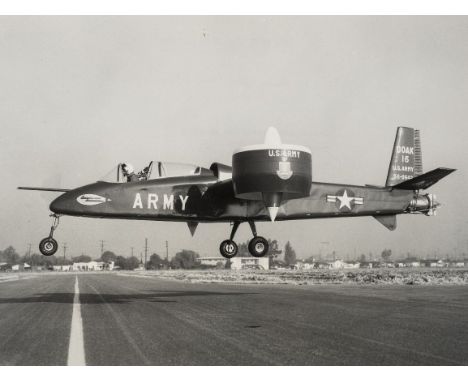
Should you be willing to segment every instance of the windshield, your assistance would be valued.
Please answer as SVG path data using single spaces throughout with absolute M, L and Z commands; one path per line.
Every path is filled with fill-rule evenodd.
M 206 172 L 211 173 L 211 171 L 202 167 L 191 164 L 185 164 L 170 162 L 161 162 L 153 161 L 149 174 L 148 179 L 154 179 L 170 177 L 197 175 L 206 174 Z

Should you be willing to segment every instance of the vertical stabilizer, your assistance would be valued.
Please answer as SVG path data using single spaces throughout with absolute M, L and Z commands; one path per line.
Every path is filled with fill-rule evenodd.
M 422 154 L 419 130 L 407 127 L 398 127 L 395 140 L 386 182 L 386 186 L 393 186 L 402 182 L 412 179 L 417 176 L 422 175 L 423 171 L 422 164 Z

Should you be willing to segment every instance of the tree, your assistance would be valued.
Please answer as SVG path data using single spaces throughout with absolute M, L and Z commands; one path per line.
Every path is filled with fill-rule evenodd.
M 294 265 L 296 262 L 296 254 L 289 241 L 288 241 L 285 246 L 284 253 L 284 260 L 287 265 Z
M 127 257 L 125 264 L 126 267 L 123 269 L 132 270 L 133 270 L 139 267 L 140 261 L 137 257 L 133 256 L 128 258 Z
M 56 265 L 72 265 L 73 263 L 73 261 L 67 258 L 64 259 L 63 257 L 59 257 L 57 258 L 56 259 Z
M 5 262 L 9 264 L 10 265 L 18 264 L 20 260 L 20 256 L 12 246 L 8 246 L 5 250 L 0 252 L 0 262 Z
M 126 269 L 126 261 L 125 257 L 121 256 L 117 256 L 114 265 L 115 267 L 119 267 L 121 269 Z
M 276 257 L 282 253 L 282 250 L 279 249 L 279 245 L 276 239 L 274 240 L 267 239 L 269 245 L 269 249 L 267 253 L 267 256 L 274 257 Z
M 44 265 L 44 260 L 45 256 L 36 253 L 32 253 L 29 259 L 29 264 L 32 266 L 40 266 Z
M 79 255 L 81 256 L 74 257 L 73 256 L 72 261 L 76 263 L 82 262 L 84 263 L 92 261 L 91 257 L 90 257 L 86 255 Z
M 140 262 L 138 258 L 134 256 L 127 258 L 126 258 L 122 256 L 117 256 L 115 262 L 115 266 L 119 267 L 120 269 L 127 270 L 133 270 L 139 267 Z
M 366 262 L 366 258 L 365 254 L 361 254 L 359 260 L 359 262 L 363 263 Z
M 238 246 L 238 251 L 236 256 L 239 257 L 249 257 L 250 255 L 249 251 L 248 250 L 248 241 L 241 243 Z
M 102 255 L 101 256 L 101 261 L 108 263 L 113 261 L 114 262 L 116 261 L 117 257 L 117 255 L 111 251 L 104 251 Z
M 313 255 L 309 257 L 304 260 L 304 262 L 310 264 L 314 264 L 316 261 L 314 256 Z
M 168 264 L 168 262 L 164 259 L 163 259 L 157 254 L 155 253 L 151 255 L 149 260 L 147 264 L 147 268 L 150 269 L 159 269 L 167 266 Z
M 384 249 L 381 254 L 382 259 L 386 262 L 388 262 L 390 257 L 391 257 L 392 253 L 391 249 Z
M 192 269 L 197 265 L 197 259 L 199 258 L 199 254 L 193 251 L 189 250 L 183 250 L 179 252 L 175 254 L 175 256 L 171 261 L 171 267 L 175 268 Z

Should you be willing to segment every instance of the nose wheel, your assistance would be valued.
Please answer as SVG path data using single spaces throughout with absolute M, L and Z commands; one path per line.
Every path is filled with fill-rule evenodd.
M 43 255 L 47 256 L 51 256 L 55 254 L 58 248 L 58 244 L 56 240 L 53 238 L 53 234 L 56 228 L 58 227 L 59 223 L 59 216 L 57 215 L 50 215 L 54 217 L 55 218 L 51 227 L 49 236 L 41 240 L 40 244 L 39 245 L 39 250 Z
M 250 226 L 254 237 L 248 244 L 248 249 L 250 254 L 255 257 L 263 257 L 268 253 L 269 247 L 268 241 L 264 237 L 258 236 L 256 231 L 255 222 L 249 221 Z M 236 232 L 241 222 L 234 222 L 233 225 L 230 237 L 229 239 L 223 241 L 220 246 L 220 252 L 222 256 L 229 259 L 237 255 L 238 248 L 237 244 L 233 240 Z
M 46 256 L 51 256 L 56 253 L 56 252 L 58 248 L 58 244 L 56 240 L 50 237 L 49 237 L 42 239 L 39 245 L 39 249 L 42 254 Z

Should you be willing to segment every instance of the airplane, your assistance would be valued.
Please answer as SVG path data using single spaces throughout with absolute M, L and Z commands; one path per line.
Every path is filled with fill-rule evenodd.
M 52 237 L 62 215 L 115 219 L 185 222 L 193 236 L 199 223 L 229 222 L 232 226 L 230 236 L 220 244 L 220 254 L 229 259 L 237 255 L 238 247 L 234 240 L 237 229 L 241 223 L 246 222 L 250 225 L 253 237 L 248 244 L 249 253 L 255 257 L 265 256 L 269 249 L 268 241 L 257 234 L 255 222 L 326 218 L 372 216 L 389 230 L 396 229 L 396 214 L 414 214 L 435 215 L 439 205 L 435 195 L 421 192 L 456 170 L 442 167 L 423 173 L 422 156 L 419 130 L 407 127 L 398 127 L 394 143 L 385 186 L 338 184 L 312 181 L 312 162 L 310 149 L 301 145 L 283 144 L 276 128 L 270 127 L 267 131 L 264 143 L 243 147 L 234 151 L 231 166 L 215 162 L 208 168 L 191 165 L 187 166 L 176 166 L 162 162 L 152 162 L 137 176 L 128 176 L 128 166 L 119 163 L 115 181 L 100 181 L 73 189 L 26 187 L 17 187 L 24 190 L 50 191 L 64 193 L 49 204 L 54 219 L 49 235 L 40 242 L 39 249 L 43 255 L 51 256 L 58 250 L 58 242 Z

